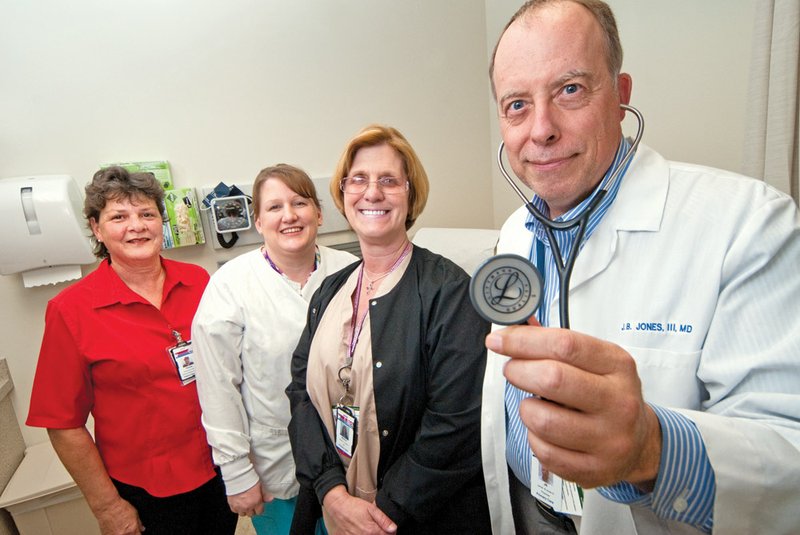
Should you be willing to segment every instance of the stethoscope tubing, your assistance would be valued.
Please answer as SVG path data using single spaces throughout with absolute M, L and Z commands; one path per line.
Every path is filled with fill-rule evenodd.
M 529 200 L 511 177 L 503 164 L 504 141 L 499 144 L 497 155 L 497 161 L 499 169 L 506 180 L 521 199 L 531 215 L 541 223 L 549 240 L 554 257 L 559 278 L 559 308 L 560 324 L 562 328 L 570 329 L 568 294 L 572 272 L 589 219 L 611 187 L 616 183 L 636 151 L 642 138 L 644 129 L 644 120 L 642 114 L 635 108 L 629 105 L 621 104 L 621 108 L 634 114 L 638 122 L 637 132 L 630 146 L 603 189 L 597 192 L 589 205 L 581 213 L 566 221 L 555 221 L 547 217 Z M 574 244 L 565 262 L 555 238 L 554 230 L 567 230 L 577 226 L 578 228 Z

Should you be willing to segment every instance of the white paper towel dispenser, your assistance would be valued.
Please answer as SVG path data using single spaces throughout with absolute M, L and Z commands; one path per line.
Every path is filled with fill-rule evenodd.
M 26 287 L 75 279 L 81 277 L 80 264 L 92 264 L 97 260 L 93 254 L 89 231 L 82 216 L 83 199 L 79 187 L 73 178 L 67 175 L 41 175 L 0 179 L 0 216 L 3 223 L 0 227 L 0 274 L 6 275 L 21 272 Z

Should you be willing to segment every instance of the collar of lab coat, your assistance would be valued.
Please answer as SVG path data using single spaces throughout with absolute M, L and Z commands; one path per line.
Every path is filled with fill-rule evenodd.
M 668 163 L 656 152 L 642 144 L 639 148 L 624 177 L 615 201 L 579 254 L 572 276 L 570 288 L 575 289 L 601 272 L 609 265 L 617 248 L 619 237 L 622 232 L 657 232 L 660 228 L 664 212 L 668 189 L 669 169 Z
M 613 258 L 617 248 L 620 234 L 624 232 L 658 232 L 660 228 L 665 208 L 669 183 L 669 163 L 660 155 L 642 143 L 623 179 L 615 201 L 580 252 L 573 271 L 570 288 L 575 289 L 606 269 Z M 507 220 L 500 238 L 499 250 L 516 253 L 528 259 L 533 235 L 524 225 L 528 210 L 522 206 Z M 555 306 L 558 301 L 557 295 L 551 305 Z

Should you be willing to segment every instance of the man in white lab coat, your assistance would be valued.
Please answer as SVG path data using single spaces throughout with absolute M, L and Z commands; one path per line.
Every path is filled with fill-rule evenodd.
M 788 533 L 800 533 L 800 277 L 800 216 L 792 200 L 764 183 L 720 170 L 670 162 L 642 144 L 627 168 L 622 156 L 631 143 L 621 136 L 622 105 L 630 102 L 631 76 L 621 73 L 622 53 L 613 15 L 604 3 L 593 0 L 535 0 L 522 7 L 503 32 L 493 55 L 491 77 L 509 163 L 517 176 L 534 191 L 533 202 L 552 219 L 568 220 L 580 214 L 603 186 L 609 191 L 589 219 L 587 234 L 578 245 L 562 231 L 555 235 L 563 250 L 580 247 L 569 290 L 571 330 L 559 329 L 558 278 L 547 233 L 523 206 L 503 226 L 497 252 L 529 257 L 545 273 L 544 304 L 529 325 L 496 330 L 486 339 L 490 352 L 484 385 L 482 441 L 485 477 L 495 533 L 534 533 Z M 582 515 L 565 515 L 548 508 L 542 490 L 549 472 L 587 488 Z M 623 167 L 619 181 L 609 180 L 616 167 Z

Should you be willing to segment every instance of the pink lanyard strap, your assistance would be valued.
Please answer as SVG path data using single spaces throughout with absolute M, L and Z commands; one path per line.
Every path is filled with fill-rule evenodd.
M 343 377 L 342 372 L 352 367 L 355 349 L 368 314 L 366 312 L 358 323 L 358 313 L 360 301 L 360 297 L 364 274 L 365 267 L 363 261 L 362 263 L 355 291 L 355 296 L 353 300 L 353 313 L 351 321 L 352 327 L 347 358 L 344 365 L 338 369 L 338 377 L 345 390 L 343 398 L 349 393 L 350 377 Z M 391 267 L 388 273 L 393 272 L 402 262 L 411 250 L 411 245 L 410 241 L 400 256 Z

